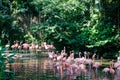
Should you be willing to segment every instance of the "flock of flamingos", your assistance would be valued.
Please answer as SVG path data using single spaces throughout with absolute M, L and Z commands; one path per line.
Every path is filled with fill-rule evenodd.
M 98 72 L 98 68 L 103 65 L 102 59 L 100 62 L 96 61 L 95 60 L 95 55 L 97 54 L 93 54 L 92 59 L 91 59 L 86 56 L 87 52 L 85 50 L 84 55 L 83 57 L 74 58 L 74 51 L 71 51 L 70 55 L 68 57 L 66 52 L 65 54 L 65 50 L 62 50 L 60 54 L 56 54 L 53 52 L 49 52 L 48 54 L 49 58 L 52 62 L 49 63 L 53 63 L 54 66 L 61 75 L 70 75 L 74 76 L 72 78 L 72 80 L 76 80 L 76 77 L 81 75 L 85 76 L 89 76 L 91 75 L 92 77 L 92 73 L 91 71 L 93 68 L 95 72 L 94 73 L 97 77 Z M 116 62 L 115 63 L 112 61 L 110 62 L 108 67 L 103 68 L 102 71 L 105 75 L 109 74 L 109 76 L 112 75 L 112 76 L 116 75 L 117 76 L 113 79 L 116 80 L 120 80 L 120 57 L 118 57 Z M 102 80 L 114 80 L 112 79 L 108 79 L 105 77 L 106 78 Z
M 80 56 L 77 58 L 74 57 L 74 51 L 71 51 L 69 56 L 68 53 L 67 55 L 65 48 L 59 53 L 55 53 L 54 51 L 49 51 L 50 49 L 54 49 L 56 48 L 52 45 L 47 45 L 49 44 L 45 43 L 41 46 L 36 45 L 34 44 L 30 44 L 26 43 L 22 44 L 22 46 L 18 43 L 16 42 L 15 44 L 10 47 L 13 49 L 18 48 L 19 50 L 23 48 L 25 50 L 29 50 L 27 49 L 32 50 L 37 49 L 41 50 L 44 49 L 48 50 L 48 58 L 47 62 L 44 62 L 44 68 L 46 68 L 45 64 L 49 64 L 48 63 L 54 67 L 55 71 L 59 73 L 62 76 L 72 76 L 72 78 L 67 80 L 76 80 L 77 76 L 83 75 L 84 76 L 89 76 L 91 75 L 92 77 L 92 73 L 91 70 L 94 70 L 94 72 L 97 76 L 98 72 L 98 70 L 101 65 L 102 67 L 103 61 L 102 63 L 102 58 L 99 62 L 95 60 L 95 58 L 96 54 L 93 54 L 92 58 L 87 57 L 88 52 L 86 51 L 84 52 L 84 56 Z M 109 66 L 102 69 L 102 72 L 106 75 L 108 74 L 114 76 L 114 78 L 111 80 L 120 80 L 120 57 L 117 57 L 117 61 L 115 62 L 111 61 L 109 64 Z M 102 80 L 110 80 L 112 79 L 105 78 Z M 116 75 L 118 77 L 115 77 Z
M 42 51 L 44 49 L 49 51 L 50 50 L 54 50 L 55 49 L 54 45 L 50 44 L 52 45 L 50 45 L 45 42 L 41 45 L 39 45 L 32 43 L 31 44 L 27 43 L 23 43 L 23 44 L 18 41 L 15 41 L 13 45 L 11 47 L 12 49 L 16 49 L 20 50 L 24 49 L 25 51 L 30 50 L 30 51 L 34 50 L 38 50 Z

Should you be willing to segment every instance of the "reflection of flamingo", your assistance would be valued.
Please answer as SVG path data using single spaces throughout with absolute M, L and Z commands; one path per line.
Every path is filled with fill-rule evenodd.
M 109 78 L 105 76 L 103 79 L 104 80 L 111 80 Z

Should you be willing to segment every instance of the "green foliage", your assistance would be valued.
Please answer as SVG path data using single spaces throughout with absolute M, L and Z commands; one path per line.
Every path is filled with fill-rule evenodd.
M 42 43 L 42 41 L 46 41 L 49 43 L 55 43 L 53 44 L 57 46 L 55 47 L 59 47 L 63 48 L 63 46 L 65 46 L 69 49 L 71 50 L 74 49 L 81 50 L 90 49 L 94 50 L 95 47 L 99 48 L 103 47 L 103 46 L 107 48 L 109 46 L 111 46 L 107 44 L 113 44 L 113 46 L 117 46 L 116 40 L 119 38 L 119 33 L 118 35 L 119 30 L 116 29 L 118 28 L 116 22 L 114 25 L 111 21 L 110 22 L 108 18 L 113 18 L 118 19 L 111 13 L 107 13 L 106 9 L 110 11 L 117 10 L 117 9 L 119 6 L 113 1 L 106 2 L 98 0 L 92 0 L 94 1 L 88 0 L 81 1 L 77 0 L 68 0 L 62 1 L 58 0 L 52 1 L 54 0 L 35 0 L 37 1 L 32 1 L 29 3 L 33 6 L 35 6 L 34 8 L 38 13 L 40 16 L 41 21 L 40 24 L 34 25 L 33 24 L 30 28 L 32 34 L 36 37 L 35 39 L 40 38 Z M 110 3 L 112 7 L 115 3 L 117 5 L 111 10 L 110 8 Z M 106 6 L 107 4 L 109 6 Z M 113 15 L 112 16 L 108 16 L 111 15 Z M 110 15 L 105 15 L 108 14 Z M 104 5 L 105 3 L 106 5 Z M 109 21 L 106 21 L 107 20 Z
M 51 44 L 51 43 L 55 45 L 58 50 L 62 50 L 65 45 L 68 50 L 70 50 L 75 49 L 73 50 L 79 51 L 90 50 L 94 52 L 96 51 L 100 53 L 109 52 L 119 51 L 119 46 L 117 41 L 119 41 L 120 33 L 119 24 L 120 26 L 119 19 L 120 21 L 119 12 L 120 4 L 119 0 L 61 0 L 28 0 L 14 0 L 14 1 L 5 0 L 2 5 L 0 17 L 0 23 L 2 27 L 0 27 L 0 33 L 1 41 L 7 42 L 9 39 L 12 43 L 14 38 L 22 41 L 33 42 L 40 44 L 45 41 Z M 113 48 L 114 46 L 115 50 L 109 48 Z M 6 41 L 2 40 L 6 38 Z
M 4 53 L 6 50 L 6 48 L 2 47 L 1 44 L 0 42 L 0 80 L 4 80 L 7 76 L 8 78 L 8 76 L 5 75 L 7 74 L 11 73 L 9 74 L 14 73 L 8 69 L 6 69 L 6 65 L 10 64 L 14 62 L 14 58 L 16 58 L 14 56 L 16 52 L 16 51 L 11 52 L 13 53 Z M 9 78 L 9 79 L 10 79 L 11 78 Z
M 5 75 L 10 73 L 11 74 L 12 73 L 13 75 L 13 71 L 11 71 L 8 69 L 6 69 L 6 65 L 10 64 L 14 62 L 14 56 L 15 54 L 14 53 L 8 54 L 6 54 L 2 52 L 4 50 L 1 50 L 0 55 L 0 79 L 2 80 L 6 78 L 7 77 L 9 77 Z
M 22 32 L 20 28 L 19 28 L 17 23 L 19 22 L 14 20 L 14 16 L 12 16 L 12 9 L 14 8 L 11 8 L 12 4 L 9 0 L 4 0 L 1 2 L 0 0 L 0 6 L 1 4 L 0 9 L 0 36 L 1 44 L 4 45 L 10 42 L 11 43 L 16 39 L 21 39 L 22 37 L 22 35 L 19 35 L 19 33 L 22 34 Z

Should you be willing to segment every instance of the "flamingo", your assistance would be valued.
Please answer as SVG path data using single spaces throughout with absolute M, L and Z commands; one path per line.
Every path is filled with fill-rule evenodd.
M 93 60 L 95 60 L 96 54 L 95 52 L 92 57 Z
M 88 60 L 87 58 L 86 63 L 90 64 L 89 65 L 93 63 L 93 60 L 89 59 Z
M 113 75 L 115 72 L 116 71 L 112 68 L 113 66 L 114 65 L 110 64 L 110 68 L 105 68 L 104 67 L 103 72 L 108 73 L 108 72 Z
M 26 50 L 28 50 L 30 46 L 28 43 L 24 43 L 23 45 L 23 49 Z
M 119 62 L 115 62 L 117 63 L 114 63 L 114 67 L 116 68 L 120 67 L 120 63 Z
M 104 68 L 102 71 L 106 73 L 110 71 L 111 70 L 107 67 L 108 68 Z
M 117 58 L 117 62 L 114 63 L 114 67 L 116 70 L 117 74 L 120 74 L 120 63 L 119 58 Z
M 92 59 L 88 59 L 87 58 L 86 63 L 88 63 L 89 71 L 91 70 L 91 67 L 93 63 L 93 60 Z
M 75 57 L 74 62 L 79 65 L 79 62 L 80 58 L 76 58 Z
M 105 68 L 101 71 L 103 72 L 107 75 L 110 70 L 108 67 Z
M 82 64 L 87 60 L 83 57 L 79 59 L 79 63 Z
M 117 57 L 117 62 L 119 62 L 120 60 L 120 56 Z
M 79 52 L 79 58 L 81 58 L 81 54 L 83 53 Z
M 10 47 L 13 49 L 17 49 L 18 47 L 18 43 L 16 43 Z
M 53 59 L 54 55 L 52 52 L 48 52 L 48 55 L 49 59 Z
M 79 66 L 78 65 L 74 63 L 74 64 L 71 65 L 71 73 L 72 79 L 74 79 L 75 80 L 78 75 L 79 71 L 78 73 Z
M 85 75 L 86 77 L 87 68 L 86 70 L 86 65 L 84 65 L 83 63 L 79 65 L 79 69 L 81 70 L 81 75 Z M 80 74 L 80 73 L 79 72 L 79 74 Z
M 111 67 L 110 66 L 109 71 L 112 75 L 113 74 L 115 73 L 115 70 Z
M 101 64 L 100 62 L 96 62 L 93 64 L 93 68 L 97 68 L 102 65 Z
M 120 80 L 120 65 L 118 68 L 117 66 L 116 73 L 116 74 L 114 78 L 116 78 L 113 80 Z
M 93 68 L 95 68 L 95 72 L 97 76 L 98 74 L 98 69 L 102 64 L 100 62 L 97 62 L 93 63 Z
M 85 60 L 87 57 L 87 51 L 85 51 L 84 54 Z
M 19 45 L 18 48 L 19 52 L 22 48 L 22 45 Z

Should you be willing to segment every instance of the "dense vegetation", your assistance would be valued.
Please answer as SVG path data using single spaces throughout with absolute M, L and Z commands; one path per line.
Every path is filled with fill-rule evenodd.
M 120 37 L 119 39 L 120 33 L 120 27 L 119 29 L 120 21 L 120 1 L 118 0 L 0 0 L 0 40 L 2 45 L 4 45 L 8 43 L 12 44 L 14 40 L 18 40 L 22 42 L 30 42 L 28 43 L 34 42 L 40 44 L 45 41 L 50 44 L 54 44 L 56 48 L 56 49 L 60 50 L 63 49 L 63 46 L 66 46 L 67 50 L 83 51 L 87 50 L 92 52 L 96 52 L 102 55 L 104 54 L 102 53 L 118 53 L 118 52 L 120 48 Z

